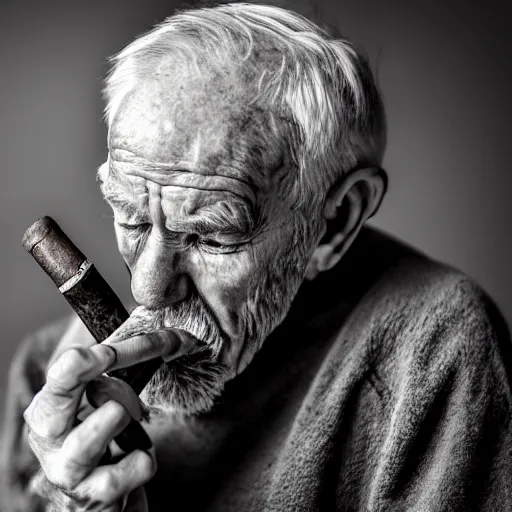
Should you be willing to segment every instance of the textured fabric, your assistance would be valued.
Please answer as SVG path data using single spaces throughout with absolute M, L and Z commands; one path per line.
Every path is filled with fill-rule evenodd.
M 268 339 L 249 367 L 230 383 L 212 411 L 197 418 L 161 417 L 145 426 L 156 444 L 159 466 L 156 477 L 146 486 L 150 511 L 294 511 L 512 511 L 512 347 L 505 321 L 482 290 L 463 274 L 439 264 L 370 229 L 365 229 L 338 268 L 303 286 L 289 316 L 297 322 L 284 322 Z M 20 504 L 30 469 L 30 455 L 21 447 L 21 413 L 43 381 L 45 362 L 67 327 L 63 322 L 26 341 L 12 367 L 4 436 L 4 475 L 10 486 L 2 493 L 2 511 L 31 509 L 8 507 L 7 497 Z

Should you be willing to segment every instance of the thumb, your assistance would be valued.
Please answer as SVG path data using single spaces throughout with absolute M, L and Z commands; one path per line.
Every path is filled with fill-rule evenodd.
M 115 377 L 109 377 L 102 375 L 88 383 L 86 389 L 86 395 L 89 402 L 94 408 L 99 408 L 105 403 L 110 400 L 114 400 L 123 405 L 132 418 L 137 421 L 141 421 L 143 416 L 142 412 L 142 408 L 138 397 L 131 387 L 127 383 Z

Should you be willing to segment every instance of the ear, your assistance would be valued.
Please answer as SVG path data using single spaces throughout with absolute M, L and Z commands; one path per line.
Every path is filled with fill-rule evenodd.
M 324 206 L 323 216 L 325 224 L 321 240 L 311 256 L 306 272 L 306 278 L 312 280 L 320 273 L 333 268 L 340 260 L 352 243 L 363 225 L 378 209 L 387 189 L 387 174 L 383 169 L 376 167 L 369 167 L 356 170 L 346 175 L 329 190 Z

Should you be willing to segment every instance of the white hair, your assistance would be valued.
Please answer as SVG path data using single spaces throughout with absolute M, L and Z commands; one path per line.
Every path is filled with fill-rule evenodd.
M 112 69 L 106 81 L 105 96 L 107 101 L 106 116 L 109 127 L 122 100 L 136 85 L 138 80 L 152 73 L 163 57 L 171 55 L 187 55 L 189 63 L 219 58 L 233 65 L 264 67 L 258 82 L 258 101 L 264 101 L 267 109 L 280 113 L 279 118 L 283 120 L 283 112 L 287 112 L 287 139 L 298 174 L 294 187 L 298 203 L 316 196 L 320 190 L 324 191 L 344 173 L 361 166 L 381 164 L 386 142 L 385 116 L 381 98 L 366 58 L 347 40 L 333 36 L 299 14 L 275 6 L 241 3 L 234 3 L 177 12 L 146 34 L 138 38 L 112 59 Z M 266 56 L 262 66 L 257 65 L 262 55 Z M 268 60 L 269 51 L 273 56 L 274 64 Z M 280 63 L 275 65 L 276 55 Z

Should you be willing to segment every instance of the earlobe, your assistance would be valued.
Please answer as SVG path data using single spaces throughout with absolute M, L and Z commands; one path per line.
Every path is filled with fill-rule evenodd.
M 334 267 L 341 259 L 354 240 L 363 225 L 378 209 L 387 189 L 387 176 L 384 170 L 379 168 L 363 168 L 355 171 L 344 177 L 341 182 L 330 190 L 324 205 L 324 215 L 325 229 L 319 244 L 314 251 L 307 266 L 305 277 L 310 280 L 314 279 L 320 272 L 324 272 Z

